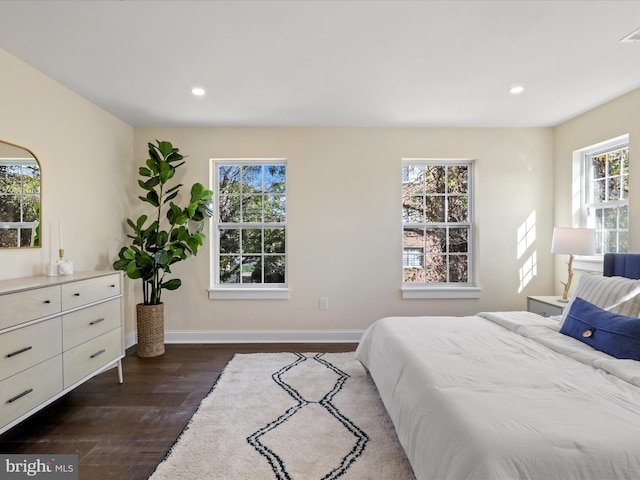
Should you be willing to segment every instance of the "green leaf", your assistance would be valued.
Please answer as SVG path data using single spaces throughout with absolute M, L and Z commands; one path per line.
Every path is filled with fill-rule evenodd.
M 157 233 L 156 242 L 157 246 L 162 248 L 167 243 L 168 237 L 168 233 L 164 231 L 161 231 Z
M 172 163 L 179 161 L 181 161 L 184 157 L 175 149 L 173 153 L 166 157 L 165 161 Z M 174 165 L 174 167 L 177 167 L 183 164 L 184 162 L 181 163 L 177 165 Z
M 126 267 L 124 271 L 127 276 L 132 279 L 137 279 L 142 277 L 141 271 L 138 269 L 135 262 L 130 262 Z
M 179 207 L 173 203 L 171 203 L 169 208 L 167 211 L 166 217 L 170 224 L 174 225 L 178 224 L 177 220 L 178 220 L 181 214 L 181 211 Z
M 187 243 L 192 254 L 196 256 L 198 249 L 201 244 L 201 243 L 196 235 L 194 235 L 187 239 Z
M 139 170 L 139 175 L 142 176 L 148 177 L 152 175 L 152 173 L 150 169 L 145 167 L 140 167 Z
M 203 185 L 199 183 L 195 183 L 191 188 L 191 202 L 195 202 L 209 200 L 213 197 L 213 191 L 206 189 Z
M 156 140 L 158 147 L 157 147 L 161 154 L 166 158 L 174 149 L 171 143 L 167 141 L 160 141 Z
M 156 253 L 154 259 L 157 264 L 161 266 L 167 265 L 169 262 L 171 257 L 170 256 L 166 250 L 161 250 L 157 252 Z
M 137 231 L 141 230 L 144 224 L 147 220 L 148 216 L 144 214 L 140 216 L 137 221 L 136 226 Z
M 158 205 L 154 205 L 147 197 L 139 196 L 137 197 L 144 202 L 152 204 L 153 206 L 157 206 Z
M 146 201 L 155 207 L 159 207 L 159 201 L 158 194 L 154 191 L 149 191 L 146 196 Z
M 116 270 L 125 270 L 131 261 L 127 259 L 122 259 L 122 258 L 118 260 L 116 260 L 113 264 L 113 268 Z
M 146 164 L 153 174 L 157 174 L 158 172 L 158 168 L 157 164 L 160 160 L 158 157 L 156 161 L 152 158 L 149 159 L 147 159 Z
M 177 191 L 181 186 L 182 188 L 183 184 L 179 184 L 172 187 L 165 191 L 165 194 L 169 194 L 175 192 L 173 191 Z
M 172 279 L 168 281 L 161 284 L 161 288 L 163 288 L 169 290 L 174 290 L 178 289 L 181 285 L 182 283 L 180 279 Z
M 166 216 L 173 226 L 182 225 L 186 222 L 188 218 L 185 212 L 184 212 L 175 204 L 171 202 L 170 208 Z
M 141 237 L 145 239 L 148 244 L 146 249 L 150 249 L 155 246 L 155 241 L 157 234 L 158 226 L 158 222 L 154 221 L 147 228 L 140 232 Z
M 198 206 L 198 204 L 194 202 L 195 203 L 190 203 L 188 207 L 185 210 L 187 217 L 192 219 L 197 210 Z
M 206 190 L 204 186 L 200 183 L 196 183 L 192 185 L 191 190 L 191 196 L 192 202 L 196 201 L 201 197 L 202 193 Z
M 185 241 L 189 238 L 190 234 L 188 230 L 185 226 L 180 226 L 180 227 L 174 230 L 176 232 L 175 236 L 175 240 L 180 242 Z
M 180 192 L 175 192 L 169 195 L 164 199 L 163 204 L 163 205 L 169 202 L 175 198 L 178 194 Z
M 170 172 L 172 167 L 164 160 L 159 163 L 159 170 L 158 174 L 159 182 L 163 185 L 165 184 L 170 177 Z
M 146 190 L 151 190 L 158 185 L 160 180 L 159 177 L 155 176 L 144 182 L 142 180 L 138 180 L 138 183 L 140 187 Z

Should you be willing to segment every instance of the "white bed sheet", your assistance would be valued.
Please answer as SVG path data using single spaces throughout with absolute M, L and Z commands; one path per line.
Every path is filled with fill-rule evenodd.
M 466 317 L 390 317 L 378 321 L 365 332 L 356 353 L 357 357 L 369 371 L 376 384 L 418 480 L 580 479 L 611 480 L 640 479 L 640 362 L 615 359 L 576 340 L 558 333 L 558 322 L 527 312 L 505 312 Z

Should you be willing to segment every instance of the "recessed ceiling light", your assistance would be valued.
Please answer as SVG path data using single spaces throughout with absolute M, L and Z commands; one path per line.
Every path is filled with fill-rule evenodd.
M 192 94 L 196 96 L 201 96 L 205 95 L 205 91 L 203 88 L 199 87 L 196 87 L 192 89 Z
M 508 91 L 513 95 L 518 95 L 522 93 L 524 90 L 524 88 L 525 87 L 517 85 L 519 86 L 514 86 Z

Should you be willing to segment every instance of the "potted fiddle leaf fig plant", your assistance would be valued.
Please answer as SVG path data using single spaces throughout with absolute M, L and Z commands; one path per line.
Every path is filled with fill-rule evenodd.
M 138 341 L 137 355 L 144 358 L 164 355 L 164 305 L 161 297 L 163 290 L 175 290 L 183 284 L 179 278 L 170 278 L 172 265 L 198 253 L 198 248 L 203 245 L 205 235 L 202 231 L 205 219 L 212 216 L 212 192 L 198 182 L 191 186 L 189 203 L 182 208 L 174 202 L 183 184 L 170 186 L 177 169 L 184 164 L 184 156 L 169 142 L 156 140 L 156 144 L 148 143 L 149 158 L 144 166 L 139 168 L 139 186 L 147 193 L 137 198 L 152 207 L 152 215 L 142 214 L 135 220 L 128 218 L 127 223 L 134 233 L 126 235 L 132 240 L 131 245 L 121 248 L 118 259 L 113 264 L 114 269 L 121 270 L 131 279 L 142 279 L 143 303 L 136 305 L 136 317 Z

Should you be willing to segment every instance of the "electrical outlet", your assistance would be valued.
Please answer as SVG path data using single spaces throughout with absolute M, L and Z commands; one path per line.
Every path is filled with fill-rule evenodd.
M 319 302 L 319 308 L 322 310 L 326 310 L 329 308 L 328 305 L 328 298 L 324 297 L 320 297 Z

